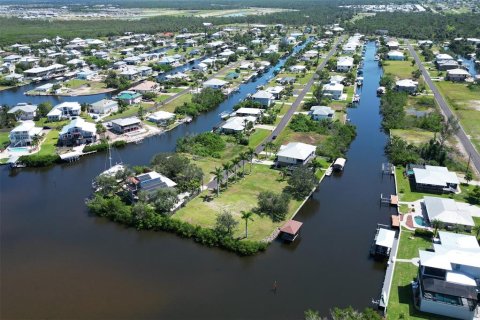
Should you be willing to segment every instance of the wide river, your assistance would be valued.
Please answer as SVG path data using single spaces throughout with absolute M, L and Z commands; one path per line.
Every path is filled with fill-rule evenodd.
M 327 177 L 296 218 L 304 223 L 301 238 L 291 245 L 274 242 L 265 253 L 245 258 L 220 250 L 205 247 L 164 232 L 141 232 L 89 215 L 83 201 L 91 192 L 90 182 L 105 166 L 105 154 L 94 155 L 72 165 L 55 166 L 47 169 L 28 169 L 12 172 L 5 166 L 0 171 L 1 218 L 0 319 L 44 318 L 60 319 L 302 319 L 304 310 L 314 308 L 326 315 L 334 306 L 362 308 L 371 305 L 371 299 L 379 297 L 385 266 L 370 259 L 368 253 L 377 223 L 388 223 L 391 209 L 379 206 L 380 193 L 393 193 L 393 180 L 381 174 L 381 164 L 386 161 L 383 149 L 388 137 L 380 130 L 379 100 L 375 94 L 382 71 L 374 60 L 375 46 L 371 41 L 367 46 L 364 70 L 364 83 L 358 108 L 349 110 L 349 117 L 356 126 L 358 135 L 348 151 L 346 168 L 342 175 Z M 218 113 L 230 109 L 237 101 L 273 76 L 271 70 L 256 82 L 244 85 L 239 93 L 233 96 L 214 111 L 199 117 L 189 125 L 180 126 L 166 134 L 148 139 L 143 144 L 127 146 L 119 155 L 124 164 L 146 164 L 155 153 L 173 150 L 177 139 L 187 134 L 209 130 L 219 120 Z M 274 280 L 278 285 L 276 293 L 271 290 Z

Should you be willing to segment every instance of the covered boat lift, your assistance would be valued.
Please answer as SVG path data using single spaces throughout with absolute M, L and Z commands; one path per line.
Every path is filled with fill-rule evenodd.
M 294 220 L 289 220 L 280 230 L 280 235 L 281 239 L 286 240 L 284 241 L 292 242 L 298 237 L 300 229 L 303 224 L 304 223 Z

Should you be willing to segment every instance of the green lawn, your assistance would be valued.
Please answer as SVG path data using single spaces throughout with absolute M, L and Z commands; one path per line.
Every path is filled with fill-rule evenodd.
M 83 85 L 88 83 L 88 81 L 87 80 L 73 79 L 72 79 L 65 82 L 65 86 L 66 86 L 70 88 L 75 89 L 81 87 Z
M 314 132 L 295 132 L 287 126 L 279 135 L 275 141 L 275 144 L 278 146 L 292 142 L 301 142 L 314 145 L 317 145 L 327 137 Z
M 256 147 L 262 143 L 271 133 L 271 131 L 266 129 L 255 129 L 255 132 L 250 136 L 249 141 L 249 147 L 255 148 Z
M 9 132 L 7 131 L 5 132 L 0 132 L 0 149 L 2 149 L 6 147 L 9 143 Z
M 40 156 L 47 155 L 51 155 L 56 154 L 56 147 L 58 140 L 59 135 L 59 131 L 53 129 L 46 134 L 45 141 L 41 144 L 40 151 L 36 154 Z
M 390 135 L 399 137 L 411 144 L 420 145 L 428 142 L 429 141 L 434 137 L 434 133 L 429 131 L 419 129 L 415 128 L 410 128 L 412 129 L 394 129 L 390 130 Z
M 419 257 L 418 249 L 427 249 L 432 247 L 432 243 L 431 239 L 428 239 L 420 237 L 416 237 L 413 232 L 407 230 L 403 230 L 401 236 L 397 256 L 398 259 L 410 259 L 414 258 Z
M 440 82 L 437 82 L 436 85 L 450 106 L 452 110 L 457 116 L 461 124 L 477 149 L 480 150 L 480 86 L 473 89 L 468 88 L 466 84 L 448 82 L 444 81 Z
M 70 120 L 65 120 L 59 121 L 49 122 L 47 118 L 40 118 L 39 120 L 35 121 L 35 125 L 38 127 L 43 127 L 45 126 L 57 129 L 57 130 L 61 130 L 63 127 L 64 126 L 70 122 Z
M 404 168 L 401 166 L 396 166 L 396 176 L 397 186 L 399 194 L 399 201 L 404 202 L 411 202 L 422 199 L 425 196 L 433 196 L 447 198 L 451 198 L 457 201 L 465 202 L 465 197 L 468 193 L 475 186 L 469 185 L 460 185 L 461 193 L 457 194 L 435 194 L 427 193 L 415 192 L 411 190 L 410 185 L 408 178 L 404 176 Z
M 172 101 L 168 103 L 161 107 L 161 110 L 169 112 L 174 112 L 175 108 L 181 105 L 186 102 L 190 102 L 193 94 L 187 93 L 185 94 L 184 94 Z
M 417 66 L 412 66 L 410 61 L 385 61 L 383 65 L 384 72 L 385 74 L 389 73 L 401 79 L 413 78 L 412 77 L 412 72 L 419 68 L 415 67 Z
M 234 216 L 238 220 L 239 224 L 235 232 L 235 237 L 243 237 L 245 232 L 245 224 L 241 218 L 241 210 L 253 210 L 257 205 L 257 197 L 260 192 L 265 191 L 281 192 L 286 185 L 286 181 L 281 181 L 279 172 L 262 165 L 253 165 L 253 172 L 234 184 L 231 184 L 227 190 L 222 191 L 219 197 L 215 197 L 211 202 L 204 201 L 204 196 L 210 194 L 210 191 L 206 191 L 196 198 L 191 201 L 183 208 L 178 211 L 174 216 L 179 219 L 199 226 L 210 228 L 214 227 L 215 223 L 216 215 L 224 210 L 229 210 Z M 255 220 L 249 223 L 249 240 L 261 240 L 267 237 L 278 227 L 284 224 L 284 221 L 275 223 L 268 217 L 255 214 L 253 218 Z M 297 210 L 301 203 L 300 201 L 291 200 L 288 218 Z
M 117 113 L 109 116 L 103 119 L 102 118 L 102 122 L 108 121 L 121 118 L 125 118 L 138 115 L 138 111 L 140 107 L 140 104 L 136 105 L 132 105 L 128 106 L 127 110 L 121 113 Z M 144 106 L 144 110 L 146 111 L 145 108 Z

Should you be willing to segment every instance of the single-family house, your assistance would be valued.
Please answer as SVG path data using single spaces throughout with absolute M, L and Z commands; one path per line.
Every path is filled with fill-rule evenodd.
M 313 120 L 317 121 L 324 120 L 332 120 L 334 116 L 335 112 L 331 107 L 325 106 L 312 106 L 309 113 Z
M 472 215 L 480 217 L 480 208 L 476 206 L 467 203 L 457 202 L 452 199 L 428 196 L 424 196 L 423 201 L 423 206 L 430 223 L 435 220 L 441 221 L 445 227 L 449 228 L 455 225 L 459 225 L 469 232 L 475 224 Z
M 111 121 L 111 128 L 113 132 L 120 134 L 128 133 L 129 132 L 136 131 L 140 129 L 142 124 L 141 120 L 136 117 L 131 117 L 127 118 L 123 118 L 117 119 Z
M 322 90 L 325 96 L 330 97 L 335 100 L 339 100 L 341 99 L 343 95 L 344 85 L 340 83 L 335 82 L 331 82 L 329 83 L 324 85 Z
M 160 88 L 159 84 L 157 82 L 151 81 L 146 80 L 135 86 L 129 89 L 132 91 L 142 94 L 149 92 L 158 92 L 158 91 Z
M 354 63 L 354 59 L 352 57 L 344 56 L 343 56 L 338 58 L 336 67 L 337 71 L 342 72 L 346 72 L 350 71 L 353 67 Z
M 445 193 L 456 192 L 460 183 L 458 177 L 454 172 L 450 172 L 446 167 L 425 165 L 426 166 L 410 166 L 407 169 L 407 173 L 415 190 L 420 192 L 439 193 Z
M 117 100 L 125 103 L 129 105 L 135 104 L 141 102 L 142 98 L 142 96 L 141 94 L 134 91 L 121 91 L 117 97 Z
M 444 71 L 448 70 L 455 69 L 459 68 L 459 63 L 455 60 L 451 59 L 453 60 L 443 60 L 437 63 L 437 67 L 439 71 Z
M 138 69 L 134 67 L 129 67 L 131 68 L 128 68 L 119 73 L 120 76 L 125 78 L 129 80 L 134 80 L 138 79 L 141 75 L 141 73 Z
M 14 114 L 17 120 L 33 120 L 35 117 L 38 106 L 26 103 L 18 103 L 18 104 L 10 109 L 9 109 L 8 113 L 10 114 Z
M 399 47 L 399 42 L 395 40 L 391 40 L 386 43 L 387 47 L 391 50 L 397 50 Z
M 248 124 L 252 122 L 252 124 L 256 122 L 257 118 L 253 116 L 239 117 L 241 116 L 236 116 L 228 118 L 224 123 L 222 123 L 219 128 L 221 132 L 227 134 L 233 134 L 242 132 L 246 129 Z
M 172 113 L 164 111 L 157 111 L 157 112 L 150 114 L 146 119 L 157 124 L 158 125 L 165 126 L 175 120 L 176 116 L 174 113 Z
M 403 52 L 396 50 L 392 50 L 387 53 L 387 57 L 389 61 L 390 60 L 401 61 L 405 59 Z
M 20 123 L 20 124 L 10 131 L 9 136 L 10 143 L 11 147 L 22 147 L 31 145 L 35 136 L 39 136 L 42 130 L 43 129 L 39 127 L 35 127 L 35 122 L 31 120 L 27 120 Z
M 284 87 L 282 86 L 276 86 L 272 87 L 269 87 L 265 89 L 265 90 L 273 95 L 276 100 L 280 99 L 282 95 L 283 90 L 284 92 Z
M 263 113 L 264 110 L 262 109 L 254 108 L 250 108 L 242 107 L 235 111 L 236 116 L 245 117 L 249 116 L 254 117 L 257 119 L 260 118 Z
M 176 183 L 167 177 L 155 171 L 150 172 L 141 174 L 131 178 L 129 180 L 128 188 L 130 192 L 130 197 L 133 199 L 138 199 L 138 192 L 143 192 L 147 194 L 147 196 L 152 194 L 156 191 L 163 188 L 172 188 L 176 186 Z
M 64 102 L 55 106 L 47 115 L 48 120 L 51 121 L 58 121 L 66 118 L 80 116 L 81 112 L 81 105 L 77 102 Z
M 463 69 L 457 68 L 458 69 L 453 69 L 447 70 L 447 74 L 446 79 L 451 81 L 462 82 L 466 80 L 466 79 L 470 77 L 470 73 L 467 71 Z
M 286 145 L 282 145 L 277 155 L 277 165 L 282 166 L 294 166 L 305 165 L 315 157 L 316 146 L 298 142 L 291 142 Z
M 419 267 L 417 279 L 412 285 L 414 304 L 420 311 L 456 319 L 475 319 L 479 311 L 479 305 L 480 277 L 480 248 L 477 240 L 474 236 L 451 232 L 439 231 L 438 238 L 434 240 L 431 250 L 419 250 Z
M 203 83 L 203 87 L 205 88 L 220 89 L 224 88 L 228 83 L 227 81 L 222 80 L 214 78 L 209 80 L 208 80 Z
M 142 77 L 147 77 L 153 73 L 153 69 L 151 67 L 147 66 L 141 66 L 137 68 L 137 69 Z
M 295 66 L 292 66 L 288 69 L 292 72 L 297 73 L 305 72 L 306 71 L 306 67 L 303 65 L 294 65 Z
M 118 102 L 113 100 L 106 99 L 102 99 L 102 100 L 92 103 L 90 109 L 91 112 L 97 114 L 102 114 L 100 115 L 116 112 L 118 111 Z
M 90 123 L 79 117 L 77 117 L 68 124 L 63 127 L 59 134 L 59 144 L 62 145 L 68 145 L 66 146 L 75 145 L 86 144 L 95 142 L 97 138 L 96 131 L 97 133 L 96 124 L 94 123 Z
M 396 81 L 395 89 L 397 90 L 397 91 L 410 93 L 414 93 L 417 91 L 418 87 L 418 82 L 410 79 L 404 79 Z
M 274 103 L 275 98 L 273 94 L 267 91 L 263 90 L 260 90 L 251 96 L 252 100 L 253 100 L 267 107 L 271 106 L 272 103 Z

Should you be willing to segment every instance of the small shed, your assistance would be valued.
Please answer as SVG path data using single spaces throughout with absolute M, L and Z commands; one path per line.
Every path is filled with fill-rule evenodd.
M 296 239 L 299 234 L 300 229 L 303 224 L 304 223 L 294 220 L 289 220 L 280 230 L 280 236 L 283 240 L 287 241 L 292 242 Z

